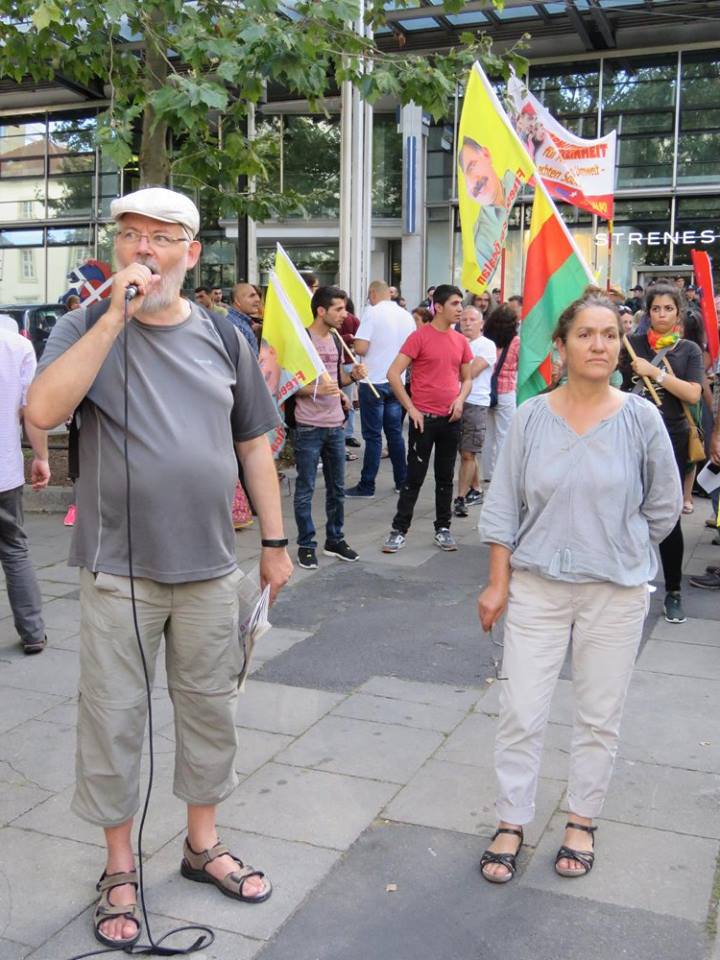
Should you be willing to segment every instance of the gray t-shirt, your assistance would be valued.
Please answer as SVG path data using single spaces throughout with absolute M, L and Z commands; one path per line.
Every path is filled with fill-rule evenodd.
M 128 453 L 130 473 L 134 575 L 170 584 L 216 578 L 232 571 L 236 566 L 231 510 L 237 472 L 230 415 L 234 412 L 235 440 L 244 441 L 260 436 L 278 425 L 278 415 L 259 367 L 241 336 L 237 372 L 212 322 L 192 304 L 189 318 L 173 326 L 152 326 L 133 319 L 116 340 L 80 408 L 79 452 L 80 475 L 76 485 L 78 514 L 68 563 L 94 571 L 128 576 L 125 461 L 123 449 L 124 427 L 123 355 L 125 338 L 128 334 L 129 376 Z M 39 367 L 41 372 L 87 332 L 83 307 L 59 319 L 48 340 Z

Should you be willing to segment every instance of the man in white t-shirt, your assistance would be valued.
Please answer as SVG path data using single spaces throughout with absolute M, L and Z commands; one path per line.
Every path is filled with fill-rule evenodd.
M 40 591 L 29 555 L 27 536 L 23 528 L 22 500 L 24 480 L 24 463 L 21 442 L 21 420 L 28 389 L 36 370 L 36 357 L 30 341 L 20 336 L 14 319 L 0 314 L 0 561 L 5 574 L 7 591 L 16 629 L 21 638 L 25 654 L 40 653 L 46 645 L 45 627 L 43 622 Z M 34 452 L 31 473 L 32 487 L 37 490 L 46 487 L 50 478 L 48 459 L 47 433 L 26 422 L 26 431 Z
M 391 288 L 384 281 L 372 281 L 368 298 L 371 305 L 364 310 L 360 325 L 355 335 L 354 350 L 364 358 L 368 371 L 368 378 L 375 388 L 375 394 L 367 382 L 358 384 L 362 435 L 365 442 L 364 459 L 359 483 L 345 492 L 347 497 L 373 498 L 375 494 L 375 484 L 382 453 L 382 435 L 384 431 L 393 468 L 395 488 L 398 492 L 405 481 L 407 469 L 405 445 L 402 431 L 403 409 L 388 383 L 387 372 L 408 336 L 415 330 L 415 323 L 410 313 L 391 300 Z
M 454 502 L 454 517 L 468 517 L 468 505 L 476 505 L 482 501 L 477 455 L 481 453 L 486 431 L 487 412 L 490 404 L 491 381 L 496 359 L 496 345 L 482 334 L 484 318 L 477 308 L 469 306 L 464 309 L 460 323 L 461 332 L 468 340 L 474 358 L 471 364 L 472 388 L 464 404 L 461 425 L 460 449 L 461 457 L 458 481 L 458 495 Z

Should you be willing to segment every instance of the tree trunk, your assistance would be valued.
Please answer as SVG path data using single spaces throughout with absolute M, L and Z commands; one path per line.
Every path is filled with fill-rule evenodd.
M 170 167 L 167 138 L 168 129 L 166 122 L 157 120 L 154 109 L 146 102 L 143 118 L 141 146 L 139 160 L 141 186 L 163 186 L 168 184 Z M 156 7 L 151 10 L 149 17 L 153 35 L 146 33 L 145 56 L 145 90 L 148 95 L 165 84 L 168 74 L 168 65 L 165 58 L 166 51 L 158 46 L 154 36 L 165 36 L 165 24 L 162 12 Z

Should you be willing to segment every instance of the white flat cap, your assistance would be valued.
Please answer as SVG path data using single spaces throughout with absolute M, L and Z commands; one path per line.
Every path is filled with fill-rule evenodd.
M 111 215 L 116 220 L 129 213 L 137 214 L 168 223 L 178 223 L 184 228 L 191 238 L 195 238 L 199 230 L 200 221 L 198 209 L 192 201 L 183 194 L 160 187 L 152 187 L 139 190 L 111 201 Z

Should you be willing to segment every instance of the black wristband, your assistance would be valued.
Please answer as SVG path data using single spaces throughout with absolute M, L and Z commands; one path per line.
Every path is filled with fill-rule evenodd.
M 287 538 L 280 539 L 261 539 L 261 547 L 274 548 L 283 548 L 287 547 L 289 542 Z

